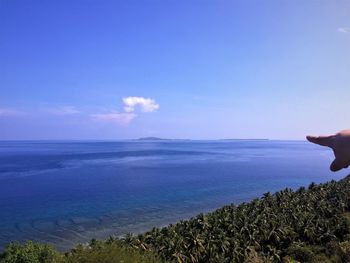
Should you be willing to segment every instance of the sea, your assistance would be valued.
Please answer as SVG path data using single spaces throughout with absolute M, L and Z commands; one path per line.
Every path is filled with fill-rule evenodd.
M 206 141 L 184 140 L 128 140 L 126 141 L 0 141 L 0 252 L 10 242 L 22 242 L 30 240 L 52 244 L 60 250 L 65 251 L 80 243 L 85 243 L 93 238 L 104 239 L 111 235 L 121 237 L 128 233 L 138 234 L 156 227 L 162 227 L 204 213 L 209 212 L 228 204 L 239 204 L 261 196 L 265 192 L 273 192 L 288 188 L 296 189 L 302 186 L 307 186 L 312 182 L 320 183 L 340 179 L 347 175 L 348 171 L 333 173 L 328 170 L 334 155 L 330 149 L 302 141 L 250 140 L 224 140 Z

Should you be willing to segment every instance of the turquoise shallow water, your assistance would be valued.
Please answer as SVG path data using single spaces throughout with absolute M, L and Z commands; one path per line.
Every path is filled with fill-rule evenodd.
M 104 238 L 112 234 L 121 235 L 130 232 L 138 233 L 156 226 L 163 226 L 195 215 L 200 212 L 210 211 L 226 204 L 247 201 L 268 191 L 272 192 L 288 187 L 294 188 L 307 185 L 312 182 L 325 182 L 333 179 L 337 180 L 347 175 L 347 170 L 334 174 L 327 169 L 333 157 L 330 150 L 302 141 L 293 141 L 234 140 L 230 141 L 129 141 L 107 142 L 32 142 L 26 141 L 0 142 L 0 249 L 10 241 L 22 241 L 28 239 L 51 243 L 64 250 L 80 242 L 85 242 L 94 237 Z

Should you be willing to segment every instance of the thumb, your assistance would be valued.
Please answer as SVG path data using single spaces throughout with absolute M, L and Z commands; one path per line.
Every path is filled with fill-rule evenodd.
M 330 167 L 330 170 L 334 172 L 335 172 L 347 167 L 349 165 L 345 164 L 347 163 L 338 158 L 336 158 L 332 163 Z

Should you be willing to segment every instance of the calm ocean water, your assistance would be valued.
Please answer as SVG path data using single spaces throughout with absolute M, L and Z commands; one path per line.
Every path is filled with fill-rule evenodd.
M 78 242 L 85 242 L 94 237 L 104 238 L 112 234 L 121 235 L 130 232 L 138 233 L 156 226 L 163 226 L 195 215 L 200 212 L 210 211 L 226 204 L 247 201 L 268 191 L 273 192 L 287 187 L 296 188 L 307 185 L 312 182 L 325 182 L 333 179 L 338 180 L 346 175 L 347 171 L 334 174 L 327 169 L 333 157 L 330 150 L 302 141 L 247 141 L 234 140 L 230 141 L 130 141 L 106 142 L 0 142 L 0 250 L 10 241 L 21 241 L 29 239 L 55 244 L 59 249 L 66 249 L 73 246 Z

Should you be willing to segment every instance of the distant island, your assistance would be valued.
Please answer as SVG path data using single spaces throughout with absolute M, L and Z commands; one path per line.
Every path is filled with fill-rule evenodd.
M 142 141 L 192 141 L 194 140 L 188 139 L 171 139 L 167 138 L 151 137 L 142 137 L 135 140 Z
M 167 138 L 151 137 L 142 137 L 135 140 L 144 141 L 267 141 L 270 139 L 262 138 L 257 138 L 243 139 L 237 138 L 219 139 L 202 139 L 204 140 L 196 139 L 171 139 Z
M 265 138 L 250 138 L 246 139 L 234 138 L 231 138 L 227 139 L 219 139 L 217 140 L 224 141 L 269 141 L 269 139 Z
M 156 137 L 142 137 L 136 140 L 146 141 L 148 141 L 153 140 L 151 141 L 158 140 L 170 140 L 172 139 L 168 139 Z

